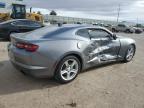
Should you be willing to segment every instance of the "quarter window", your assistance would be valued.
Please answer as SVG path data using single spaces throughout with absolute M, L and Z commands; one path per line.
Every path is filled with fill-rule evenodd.
M 88 29 L 79 29 L 81 30 L 77 31 L 77 35 L 85 37 L 89 37 Z
M 40 24 L 36 22 L 30 21 L 29 24 L 31 27 L 41 27 L 41 24 Z

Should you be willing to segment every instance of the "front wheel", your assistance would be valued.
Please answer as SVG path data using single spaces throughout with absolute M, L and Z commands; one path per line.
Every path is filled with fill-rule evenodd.
M 81 69 L 81 65 L 80 62 L 77 57 L 73 56 L 68 56 L 64 58 L 59 64 L 55 75 L 55 79 L 59 82 L 62 83 L 66 83 L 70 82 L 76 78 Z
M 131 45 L 129 46 L 124 59 L 124 62 L 130 62 L 133 58 L 135 53 L 135 49 L 134 45 Z

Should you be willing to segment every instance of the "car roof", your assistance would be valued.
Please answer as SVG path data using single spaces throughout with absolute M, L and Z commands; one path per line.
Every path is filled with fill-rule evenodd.
M 87 26 L 93 27 L 93 25 L 87 24 L 64 24 L 60 27 L 89 27 Z M 97 27 L 99 26 L 94 26 Z
M 69 28 L 73 29 L 84 28 L 91 28 L 102 29 L 106 29 L 104 27 L 91 25 L 89 24 L 64 24 L 58 28 Z

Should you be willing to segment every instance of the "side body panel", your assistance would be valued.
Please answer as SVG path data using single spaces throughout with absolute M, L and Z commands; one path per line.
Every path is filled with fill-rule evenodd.
M 100 39 L 96 39 L 90 40 L 87 46 L 88 47 L 83 48 L 83 50 L 82 54 L 84 54 L 85 61 L 84 59 L 85 62 L 86 60 L 85 64 L 86 68 L 87 68 L 98 65 L 104 63 L 112 61 L 116 61 L 118 57 L 118 55 L 120 48 L 120 43 L 119 39 L 115 40 L 113 40 L 106 38 L 98 38 Z M 84 43 L 83 41 L 84 45 L 86 42 Z
M 136 43 L 133 39 L 122 37 L 118 37 L 119 41 L 120 39 L 121 45 L 121 46 L 118 57 L 120 60 L 123 60 L 129 47 L 129 45 L 134 45 L 136 50 Z

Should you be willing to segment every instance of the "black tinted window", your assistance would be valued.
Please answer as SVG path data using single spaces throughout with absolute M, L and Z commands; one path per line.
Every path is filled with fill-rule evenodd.
M 76 34 L 80 36 L 87 37 L 89 37 L 88 29 L 80 29 L 79 32 L 78 30 Z
M 18 26 L 20 25 L 24 25 L 24 22 L 20 21 L 15 21 L 10 24 Z
M 29 24 L 31 27 L 41 27 L 41 24 L 33 21 L 30 21 Z
M 43 38 L 47 38 L 60 36 L 60 34 L 65 33 L 71 30 L 74 30 L 72 29 L 76 27 L 51 27 L 51 29 L 49 28 L 47 28 L 46 32 L 47 32 L 44 36 Z M 67 34 L 66 36 L 68 36 Z M 37 29 L 37 31 L 38 31 L 38 30 Z
M 117 25 L 120 27 L 125 27 L 125 25 L 121 24 Z
M 89 29 L 89 35 L 94 38 L 102 37 L 106 37 L 111 35 L 107 32 L 103 30 L 99 29 Z
M 10 23 L 17 26 L 23 26 L 36 27 L 41 27 L 41 24 L 33 21 L 17 21 Z

